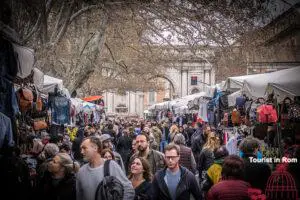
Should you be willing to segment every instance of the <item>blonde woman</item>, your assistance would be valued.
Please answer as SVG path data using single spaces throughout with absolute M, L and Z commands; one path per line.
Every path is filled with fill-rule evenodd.
M 207 169 L 213 164 L 214 160 L 214 154 L 213 152 L 220 147 L 220 141 L 218 137 L 217 138 L 214 132 L 210 132 L 207 137 L 207 140 L 203 147 L 199 157 L 197 161 L 197 167 L 199 174 L 200 183 L 202 182 L 202 178 L 206 173 Z
M 37 195 L 37 199 L 42 198 L 46 200 L 62 199 L 67 200 L 76 199 L 76 183 L 75 174 L 79 169 L 80 166 L 77 162 L 73 161 L 71 157 L 66 153 L 57 153 L 48 164 L 47 170 L 45 174 L 38 184 Z

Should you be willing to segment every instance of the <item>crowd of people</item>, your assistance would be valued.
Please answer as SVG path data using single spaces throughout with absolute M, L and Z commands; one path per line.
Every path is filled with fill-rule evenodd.
M 146 120 L 134 119 L 128 120 L 119 118 L 103 121 L 98 125 L 77 126 L 75 137 L 70 137 L 68 131 L 60 132 L 55 135 L 49 135 L 46 131 L 28 135 L 28 142 L 31 146 L 25 153 L 18 147 L 3 147 L 1 151 L 0 164 L 0 180 L 3 191 L 12 199 L 38 199 L 65 200 L 72 199 L 85 200 L 106 199 L 99 196 L 101 183 L 108 181 L 107 176 L 114 177 L 114 188 L 119 182 L 122 194 L 113 199 L 140 200 L 167 200 L 206 199 L 210 200 L 243 199 L 295 199 L 299 198 L 300 164 L 300 148 L 287 139 L 284 142 L 284 156 L 296 159 L 296 162 L 288 163 L 279 163 L 274 167 L 265 162 L 253 162 L 253 158 L 260 158 L 260 142 L 252 136 L 248 136 L 239 143 L 239 151 L 235 154 L 229 153 L 221 136 L 216 132 L 216 128 L 204 123 L 193 124 L 189 122 L 180 127 L 176 122 L 166 120 L 161 122 Z

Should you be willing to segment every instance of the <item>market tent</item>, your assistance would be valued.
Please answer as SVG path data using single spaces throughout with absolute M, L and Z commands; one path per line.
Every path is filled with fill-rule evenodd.
M 83 101 L 82 99 L 78 98 L 70 98 L 72 105 L 74 105 L 75 108 L 77 113 L 81 111 L 88 111 L 99 110 L 100 106 L 89 102 Z
M 184 106 L 188 107 L 187 106 L 190 100 L 191 101 L 192 101 L 200 97 L 205 96 L 206 96 L 206 92 L 199 92 L 201 93 L 197 93 L 190 95 L 188 95 L 178 99 L 175 99 L 174 101 L 176 100 L 176 104 L 175 102 L 172 106 L 172 107 L 175 111 L 175 109 L 180 107 Z
M 278 101 L 282 101 L 285 97 L 289 97 L 292 99 L 296 96 L 300 96 L 300 67 L 297 67 L 298 69 L 295 68 L 293 71 L 294 71 L 293 75 L 285 79 L 281 79 L 275 82 L 268 83 L 266 90 L 266 93 L 269 94 L 273 93 L 277 99 Z
M 17 58 L 18 70 L 17 76 L 23 79 L 24 78 L 28 77 L 32 72 L 35 60 L 35 54 L 34 50 L 28 47 L 17 45 L 19 44 L 13 43 L 12 43 L 15 55 L 17 55 L 16 58 Z
M 242 88 L 243 86 L 244 81 L 248 78 L 255 78 L 260 76 L 262 74 L 256 74 L 252 75 L 238 76 L 232 77 L 228 77 L 225 82 L 224 85 L 223 89 L 226 91 L 226 90 L 235 91 L 236 91 Z
M 33 71 L 33 80 L 34 84 L 38 90 L 38 91 L 42 91 L 44 86 L 44 73 L 40 70 L 38 68 L 34 68 Z
M 155 104 L 155 109 L 158 110 L 167 110 L 168 108 L 169 101 L 164 101 L 166 102 L 160 102 L 162 103 Z
M 46 75 L 44 75 L 44 81 L 43 86 L 42 93 L 47 94 L 50 92 L 54 92 L 55 88 L 57 87 L 58 90 L 63 90 L 63 80 L 56 78 Z
M 177 114 L 186 114 L 188 111 L 188 106 L 184 105 L 176 108 L 175 107 L 174 113 Z
M 150 111 L 155 110 L 155 104 L 151 105 L 148 109 L 149 110 L 152 110 Z
M 253 77 L 245 79 L 244 84 L 242 90 L 243 94 L 245 94 L 249 97 L 254 98 L 264 97 L 265 96 L 268 85 L 273 88 L 274 88 L 278 91 L 281 91 L 281 95 L 285 94 L 284 93 L 296 96 L 300 94 L 299 87 L 300 71 L 300 67 L 294 67 L 287 69 L 278 71 L 270 73 L 262 74 L 261 75 L 257 77 Z M 280 95 L 277 91 L 276 95 Z
M 90 101 L 94 101 L 98 100 L 102 98 L 102 96 L 90 96 L 88 97 L 82 98 L 83 100 L 89 102 Z

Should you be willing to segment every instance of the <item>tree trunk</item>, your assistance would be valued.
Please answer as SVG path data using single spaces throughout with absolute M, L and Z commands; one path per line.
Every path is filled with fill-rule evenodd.
M 103 19 L 101 22 L 99 29 L 94 36 L 93 40 L 90 40 L 88 45 L 84 45 L 83 48 L 85 48 L 79 52 L 82 52 L 81 58 L 79 62 L 76 67 L 79 65 L 80 69 L 78 73 L 75 73 L 73 77 L 77 77 L 73 84 L 68 87 L 70 91 L 71 92 L 72 92 L 83 85 L 94 71 L 94 63 L 100 54 L 100 53 L 104 46 L 105 40 L 105 33 L 107 28 L 108 22 L 108 16 L 105 12 L 103 15 Z

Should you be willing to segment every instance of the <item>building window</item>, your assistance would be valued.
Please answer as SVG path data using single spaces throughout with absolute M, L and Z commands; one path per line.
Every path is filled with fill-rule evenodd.
M 155 102 L 155 92 L 154 91 L 150 91 L 149 94 L 149 103 L 151 104 Z
M 198 88 L 193 88 L 191 92 L 191 94 L 195 94 L 200 92 Z
M 191 85 L 197 85 L 197 76 L 191 76 Z

